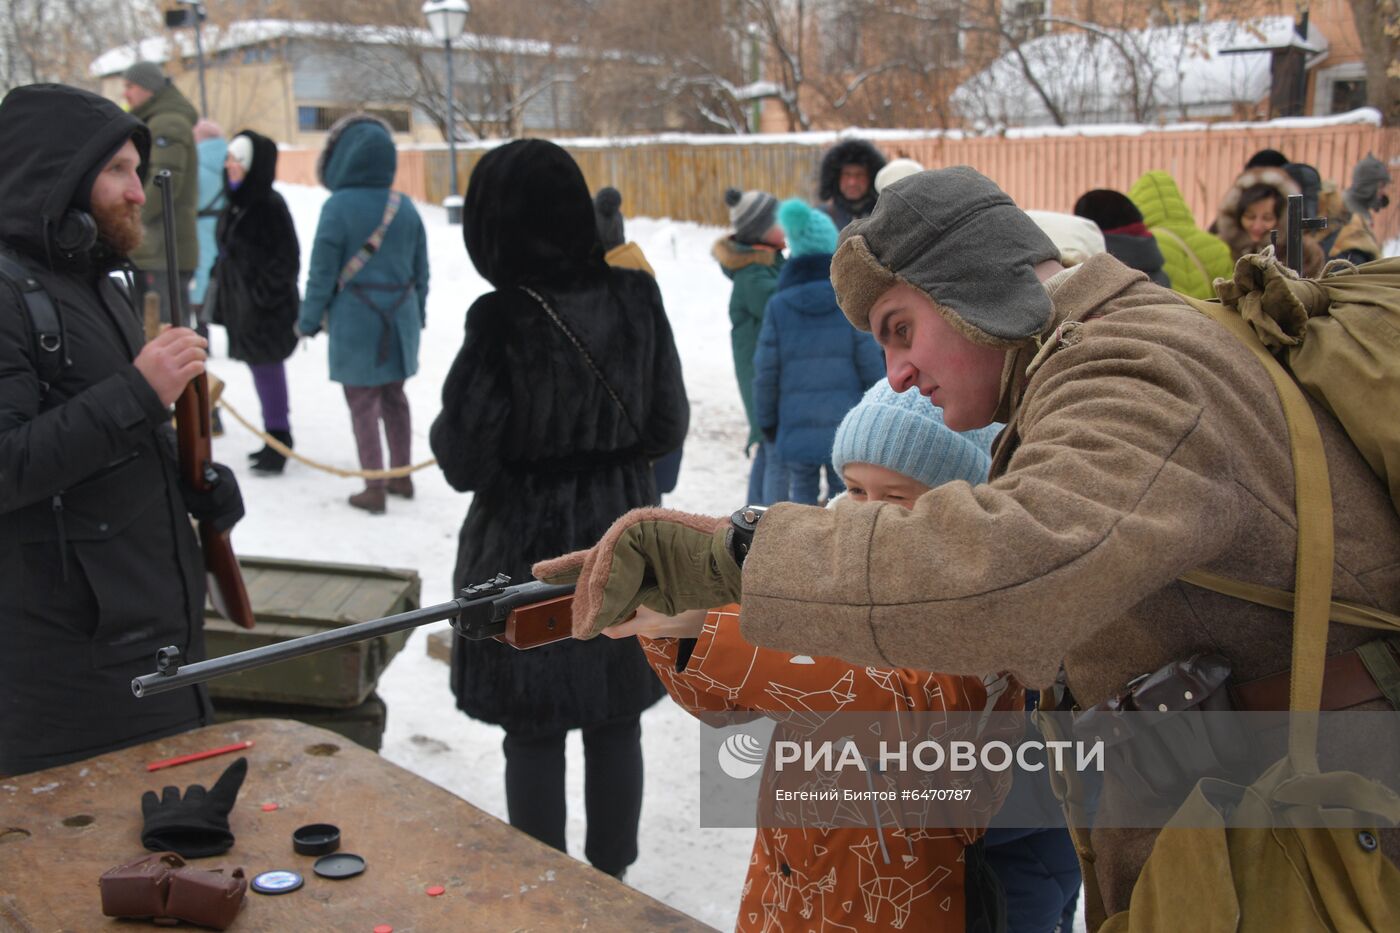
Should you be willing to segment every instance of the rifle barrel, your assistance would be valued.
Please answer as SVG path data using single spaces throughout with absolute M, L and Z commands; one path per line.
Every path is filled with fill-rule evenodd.
M 534 580 L 508 587 L 509 577 L 499 576 L 494 580 L 461 590 L 458 597 L 447 602 L 227 655 L 186 665 L 164 661 L 168 655 L 178 658 L 178 651 L 173 647 L 162 649 L 157 656 L 157 672 L 136 677 L 131 682 L 132 693 L 139 698 L 175 690 L 222 676 L 256 668 L 439 621 L 451 619 L 458 636 L 479 640 L 506 634 L 507 620 L 513 610 L 573 594 L 574 584 L 550 584 Z
M 341 628 L 182 666 L 174 674 L 154 673 L 135 677 L 131 684 L 133 693 L 137 698 L 158 694 L 204 682 L 213 678 L 299 657 L 450 618 L 460 614 L 469 600 L 459 599 L 382 618 L 345 626 Z

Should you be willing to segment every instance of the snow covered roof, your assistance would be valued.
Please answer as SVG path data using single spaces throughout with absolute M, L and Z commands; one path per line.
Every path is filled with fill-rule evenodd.
M 225 27 L 205 26 L 203 32 L 206 55 L 280 39 L 295 38 L 369 45 L 402 45 L 406 43 L 436 49 L 442 46 L 428 29 L 378 26 L 353 26 L 330 23 L 264 19 L 233 22 Z M 196 54 L 193 30 L 183 29 L 108 50 L 91 63 L 90 72 L 95 78 L 119 74 L 132 64 L 142 60 L 163 63 L 174 57 L 188 57 Z M 582 52 L 572 47 L 555 47 L 543 41 L 479 35 L 467 32 L 454 41 L 454 47 L 460 50 L 536 56 L 560 55 L 573 58 Z
M 1299 36 L 1292 20 L 1288 17 L 1274 16 L 1248 22 L 1244 26 L 1244 34 L 1227 46 L 1219 49 L 1220 53 L 1262 52 L 1283 48 L 1294 47 L 1310 53 L 1319 54 L 1325 53 L 1329 47 L 1328 40 L 1310 22 L 1306 36 Z
M 1271 85 L 1271 56 L 1222 54 L 1227 50 L 1264 52 L 1297 39 L 1291 18 L 1279 16 L 1240 21 L 1217 21 L 1131 30 L 1063 28 L 1024 43 L 1019 49 L 1041 88 L 1071 123 L 1129 122 L 1166 119 L 1185 120 L 1232 115 L 1236 103 L 1253 103 L 1268 96 Z M 973 125 L 1034 126 L 1055 122 L 1035 86 L 1027 78 L 1018 57 L 1010 51 L 958 87 L 952 96 L 953 107 Z M 1325 37 L 1314 28 L 1297 46 L 1320 56 L 1329 47 Z

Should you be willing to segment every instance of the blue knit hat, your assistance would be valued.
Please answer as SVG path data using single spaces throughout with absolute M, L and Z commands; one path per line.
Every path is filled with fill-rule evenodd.
M 838 232 L 833 222 L 825 212 L 811 207 L 800 199 L 792 198 L 782 202 L 778 209 L 778 223 L 782 228 L 792 257 L 813 254 L 833 254 L 837 246 Z
M 990 447 L 1000 425 L 959 433 L 945 426 L 941 410 L 913 388 L 897 394 L 886 380 L 880 379 L 846 415 L 837 429 L 832 454 L 832 464 L 839 475 L 847 463 L 867 463 L 887 468 L 931 487 L 955 480 L 964 480 L 975 485 L 986 481 L 990 465 Z

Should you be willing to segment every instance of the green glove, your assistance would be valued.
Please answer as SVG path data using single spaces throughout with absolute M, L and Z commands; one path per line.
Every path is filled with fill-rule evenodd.
M 690 609 L 706 609 L 740 600 L 741 572 L 726 546 L 730 520 L 657 508 L 634 509 L 617 520 L 595 547 L 536 564 L 534 576 L 549 583 L 577 583 L 573 606 L 573 633 L 576 638 L 593 638 L 603 629 L 629 618 L 640 604 L 669 616 Z

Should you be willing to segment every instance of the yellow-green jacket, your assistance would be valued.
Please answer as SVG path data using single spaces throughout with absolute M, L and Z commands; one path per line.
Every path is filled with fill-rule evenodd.
M 1229 247 L 1217 237 L 1198 227 L 1190 210 L 1172 177 L 1164 171 L 1154 170 L 1146 173 L 1132 186 L 1128 196 L 1140 210 L 1165 259 L 1164 268 L 1174 290 L 1193 297 L 1205 299 L 1214 298 L 1213 280 L 1218 277 L 1231 277 L 1234 265 Z

